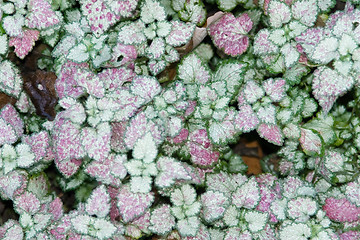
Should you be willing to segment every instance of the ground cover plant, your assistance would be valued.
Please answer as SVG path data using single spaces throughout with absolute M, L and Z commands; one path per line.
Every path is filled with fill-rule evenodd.
M 14 210 L 13 217 L 1 220 L 0 239 L 227 239 L 340 239 L 345 240 L 360 239 L 360 1 L 309 0 L 27 0 L 0 0 L 0 194 L 2 201 Z M 262 174 L 250 175 L 241 156 L 233 148 L 241 139 L 253 137 L 272 150 L 261 160 Z

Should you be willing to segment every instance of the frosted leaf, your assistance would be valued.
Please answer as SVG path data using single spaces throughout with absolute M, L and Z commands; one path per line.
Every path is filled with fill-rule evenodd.
M 197 26 L 202 26 L 204 23 L 206 19 L 206 10 L 204 5 L 201 1 L 197 0 L 193 0 L 189 1 L 186 1 L 184 5 L 182 6 L 177 10 L 180 18 L 182 20 L 185 22 L 189 22 L 199 25 Z M 172 1 L 173 4 L 176 1 Z
M 283 2 L 282 2 L 275 0 L 271 0 L 268 6 L 268 14 L 270 19 L 270 23 L 272 27 L 277 28 L 281 27 L 283 24 L 289 22 L 292 16 L 291 13 L 290 8 Z
M 9 47 L 14 46 L 15 48 L 14 52 L 20 59 L 24 59 L 25 56 L 32 50 L 34 45 L 35 45 L 35 41 L 37 41 L 39 36 L 39 31 L 35 30 L 30 30 L 26 29 L 28 30 L 24 30 L 22 35 L 21 36 L 11 37 L 9 40 Z
M 220 192 L 208 191 L 201 195 L 201 200 L 203 207 L 203 213 L 205 221 L 209 222 L 209 223 L 222 217 L 224 214 L 229 204 L 228 198 L 222 193 Z
M 179 232 L 182 236 L 190 236 L 195 237 L 199 229 L 200 224 L 200 220 L 196 216 L 184 219 L 178 221 L 176 226 Z
M 318 0 L 318 4 L 317 4 L 320 10 L 324 12 L 326 12 L 330 11 L 330 7 L 331 9 L 336 3 L 336 1 L 334 0 Z
M 283 143 L 283 135 L 281 129 L 276 125 L 266 124 L 262 124 L 257 127 L 257 130 L 260 136 L 265 139 L 271 143 L 281 146 Z
M 333 62 L 334 71 L 335 70 L 339 73 L 344 76 L 348 76 L 353 67 L 353 62 L 351 61 L 345 61 L 337 60 Z
M 244 217 L 246 221 L 248 224 L 248 228 L 252 233 L 257 232 L 258 232 L 264 229 L 266 224 L 267 224 L 268 219 L 268 215 L 264 213 L 260 212 L 253 211 L 249 211 L 245 213 Z
M 77 63 L 81 63 L 87 61 L 90 57 L 87 47 L 83 43 L 79 43 L 81 44 L 76 45 L 72 48 L 70 50 L 68 56 L 67 54 L 67 58 Z
M 91 194 L 87 200 L 85 204 L 85 207 L 87 214 L 91 215 L 95 215 L 100 218 L 105 218 L 108 214 L 110 210 L 110 196 L 106 189 L 104 185 L 100 185 L 100 186 L 93 190 Z
M 164 8 L 162 7 L 158 1 L 152 0 L 146 0 L 142 3 L 141 7 L 140 18 L 145 24 L 148 24 L 157 21 L 161 21 L 165 20 L 166 16 L 166 14 Z
M 248 178 L 245 176 L 241 174 L 230 174 L 223 172 L 221 172 L 217 174 L 207 174 L 206 183 L 207 187 L 208 185 L 208 190 L 218 191 L 223 193 L 229 198 L 230 198 L 232 193 L 236 190 L 238 185 L 242 185 L 246 182 Z
M 0 117 L 0 146 L 6 143 L 9 144 L 15 143 L 18 138 L 14 130 L 11 125 L 7 123 L 2 119 Z
M 88 228 L 92 221 L 91 217 L 86 215 L 76 215 L 75 217 L 71 218 L 71 223 L 75 231 L 81 234 L 88 234 L 89 229 Z
M 293 13 L 293 18 L 298 20 L 305 25 L 309 27 L 313 26 L 316 20 L 318 14 L 318 10 L 317 1 L 311 0 L 303 0 L 301 1 L 296 1 L 291 5 L 292 15 Z
M 163 71 L 166 67 L 167 63 L 165 60 L 157 60 L 151 59 L 148 63 L 148 65 L 149 69 L 152 74 L 152 75 L 156 75 Z
M 191 38 L 193 34 L 195 27 L 195 25 L 190 23 L 185 23 L 181 21 L 171 21 L 172 26 L 172 30 L 171 31 L 165 38 L 166 43 L 170 45 L 170 46 L 177 47 L 181 46 L 187 43 Z
M 295 64 L 295 65 L 287 69 L 283 75 L 283 77 L 286 81 L 287 83 L 291 85 L 300 83 L 302 77 L 306 75 L 310 71 L 308 67 L 307 67 L 302 64 Z
M 297 222 L 305 222 L 309 221 L 310 216 L 314 215 L 318 209 L 317 204 L 312 198 L 306 197 L 298 197 L 294 199 L 290 199 L 287 205 L 287 211 L 289 218 L 293 219 Z
M 243 90 L 244 96 L 248 103 L 254 103 L 259 99 L 264 96 L 265 93 L 262 87 L 258 85 L 255 81 L 248 81 L 245 86 Z
M 114 13 L 109 9 L 104 0 L 93 1 L 87 0 L 82 0 L 80 1 L 82 13 L 87 19 L 89 23 L 91 30 L 95 35 L 95 36 L 99 36 L 103 34 L 107 29 L 117 21 L 117 19 Z
M 25 19 L 24 18 L 21 14 L 16 14 L 13 16 L 8 16 L 4 17 L 2 21 L 3 23 L 2 25 L 6 33 L 11 37 L 21 37 L 23 33 L 22 27 L 23 27 L 25 23 Z
M 123 220 L 125 223 L 134 220 L 135 218 L 140 216 L 144 214 L 146 210 L 150 207 L 154 200 L 154 195 L 152 192 L 144 194 L 145 193 L 135 193 L 131 192 L 128 185 L 124 185 L 119 192 L 118 196 L 116 197 L 118 198 L 117 207 L 118 207 Z
M 287 217 L 286 212 L 287 200 L 288 202 L 287 198 L 282 198 L 284 199 L 277 199 L 272 202 L 270 207 L 271 211 L 271 213 L 275 215 L 278 221 L 279 220 L 285 220 Z
M 45 0 L 30 0 L 28 3 L 27 7 L 29 12 L 27 16 L 26 17 L 26 26 L 29 28 L 34 28 L 40 30 L 42 30 L 50 27 L 60 22 L 60 20 L 56 14 L 51 8 L 51 5 Z
M 353 37 L 347 34 L 343 34 L 342 37 L 339 42 L 339 46 L 338 50 L 341 56 L 345 56 L 348 54 L 352 54 L 353 52 L 357 47 L 358 46 L 356 42 Z
M 298 21 L 296 21 L 292 20 L 288 25 L 290 32 L 288 33 L 290 38 L 294 38 L 298 36 L 302 33 L 308 29 L 308 27 Z
M 21 144 L 16 145 L 16 151 L 18 155 L 17 160 L 17 165 L 20 167 L 25 168 L 29 167 L 33 164 L 35 163 L 35 154 L 31 151 L 31 147 L 27 144 L 23 143 L 19 143 Z
M 223 218 L 225 224 L 230 227 L 233 226 L 237 226 L 239 224 L 240 212 L 235 205 L 230 205 L 225 211 Z
M 98 239 L 102 240 L 111 238 L 113 236 L 117 229 L 110 221 L 103 219 L 93 219 L 93 221 L 94 221 L 92 225 L 94 227 L 89 232 L 90 235 L 97 238 Z
M 6 144 L 2 147 L 1 152 L 1 164 L 3 169 L 3 173 L 6 174 L 10 172 L 16 168 L 17 166 L 17 160 L 18 156 L 13 146 L 8 144 Z
M 281 47 L 280 51 L 284 57 L 285 65 L 288 68 L 292 66 L 299 60 L 300 54 L 294 46 L 291 45 L 293 44 L 287 43 L 282 47 Z
M 151 213 L 150 224 L 149 229 L 156 234 L 158 234 L 163 235 L 169 232 L 175 225 L 175 219 L 171 214 L 169 205 L 165 204 L 164 204 L 159 207 L 155 208 Z
M 299 140 L 299 141 L 304 152 L 309 155 L 317 154 L 320 155 L 323 149 L 323 143 L 321 139 L 318 134 L 311 130 L 303 128 L 301 128 L 301 136 Z
M 226 83 L 226 89 L 229 93 L 233 94 L 238 91 L 239 86 L 242 84 L 243 80 L 243 76 L 246 70 L 246 64 L 245 64 L 241 62 L 233 61 L 222 61 L 216 71 L 212 76 L 212 80 L 217 82 Z M 219 91 L 216 87 L 215 89 L 219 92 Z M 218 94 L 223 95 L 226 93 L 220 94 L 221 93 Z
M 123 44 L 132 45 L 137 45 L 141 44 L 146 41 L 146 36 L 145 38 L 144 31 L 145 27 L 144 23 L 140 21 L 135 21 L 137 22 L 131 22 L 128 24 L 123 26 L 119 31 L 118 37 L 118 41 Z
M 5 34 L 1 36 L 0 37 L 0 55 L 5 54 L 8 50 L 8 38 L 6 34 Z
M 132 176 L 130 180 L 130 190 L 134 193 L 149 193 L 151 190 L 152 178 L 148 176 Z
M 156 38 L 154 39 L 153 39 L 150 45 L 146 50 L 146 52 L 149 58 L 152 59 L 158 59 L 162 57 L 164 55 L 165 51 L 165 43 L 163 38 Z
M 147 132 L 151 133 L 156 144 L 160 144 L 162 141 L 162 133 L 158 127 L 151 121 L 147 119 L 146 115 L 142 112 L 137 114 L 134 118 L 132 118 L 127 128 L 125 133 L 125 137 L 124 141 L 128 149 L 133 149 L 134 145 L 137 141 L 139 139 L 143 137 Z
M 89 157 L 99 161 L 103 160 L 108 157 L 110 150 L 111 127 L 110 126 L 106 121 L 105 123 L 101 123 L 97 126 L 96 130 L 93 128 L 87 127 L 82 129 L 81 136 L 81 141 L 84 149 L 87 153 Z
M 253 176 L 250 179 L 243 184 L 241 186 L 237 187 L 236 191 L 232 194 L 232 204 L 233 204 L 238 208 L 243 208 L 254 209 L 258 204 L 260 200 L 260 192 L 258 184 Z
M 200 129 L 190 133 L 189 138 L 189 142 L 187 143 L 188 149 L 189 147 L 191 157 L 191 161 L 196 164 L 202 166 L 210 166 L 218 161 L 219 156 L 219 152 L 214 151 L 211 143 L 208 137 L 207 133 L 205 129 Z
M 217 0 L 218 5 L 219 9 L 220 9 L 224 11 L 230 11 L 234 9 L 240 1 L 238 0 Z
M 313 54 L 309 56 L 318 63 L 325 64 L 329 63 L 329 62 L 338 57 L 338 53 L 337 50 L 339 46 L 339 42 L 337 38 L 333 37 L 329 37 L 320 41 L 314 48 Z
M 236 56 L 240 55 L 246 51 L 249 44 L 249 39 L 246 35 L 252 28 L 253 23 L 250 18 L 246 13 L 241 15 L 236 19 L 233 14 L 227 13 L 220 19 L 213 24 L 211 24 L 208 30 L 213 42 L 216 47 L 221 49 L 227 54 L 232 56 Z
M 166 188 L 172 186 L 175 182 L 175 180 L 191 180 L 191 176 L 188 172 L 180 162 L 173 158 L 167 157 L 160 157 L 157 161 L 157 167 L 159 170 L 159 172 L 156 177 L 155 182 L 156 185 L 161 188 Z
M 276 124 L 276 110 L 275 106 L 271 104 L 266 104 L 268 105 L 259 108 L 257 112 L 257 115 L 260 122 L 268 124 Z
M 272 31 L 271 31 L 269 36 L 268 39 L 272 41 L 275 44 L 279 46 L 280 46 L 284 45 L 287 40 L 286 38 L 284 29 L 276 29 Z
M 176 188 L 171 194 L 170 200 L 174 205 L 175 206 L 192 205 L 196 200 L 196 197 L 197 195 L 194 188 L 190 185 L 189 184 L 185 184 L 180 187 L 182 188 Z M 194 214 L 198 213 L 198 212 L 200 209 L 194 211 Z M 185 208 L 184 211 L 186 210 Z
M 182 80 L 183 80 L 185 84 L 190 84 L 194 83 L 205 84 L 210 78 L 210 72 L 206 66 L 205 66 L 201 60 L 196 54 L 192 53 L 185 57 L 182 61 L 178 69 L 178 77 Z
M 32 215 L 36 213 L 40 210 L 40 200 L 32 193 L 27 191 L 22 194 L 14 199 L 14 202 L 15 208 L 18 214 L 27 213 L 31 214 Z
M 138 140 L 135 145 L 132 153 L 134 158 L 137 159 L 141 160 L 141 158 L 144 163 L 150 163 L 154 161 L 157 155 L 157 148 L 153 138 L 150 133 L 147 133 L 143 138 Z
M 230 227 L 232 228 L 228 228 L 227 232 L 226 230 L 226 236 L 225 234 L 224 240 L 233 240 L 238 239 L 247 240 L 251 240 L 253 239 L 251 233 L 247 230 L 244 231 L 238 227 Z
M 279 79 L 281 78 L 274 79 L 270 78 L 263 82 L 263 87 L 266 93 L 266 95 L 270 97 L 273 102 L 280 102 L 286 94 L 285 92 L 286 88 L 286 81 L 283 79 Z
M 5 60 L 0 63 L 0 90 L 5 93 L 16 98 L 18 98 L 20 94 L 22 89 L 23 81 L 20 75 L 19 71 L 10 61 L 6 60 Z
M 158 81 L 155 77 L 145 76 L 135 76 L 132 81 L 131 84 L 130 89 L 133 94 L 138 96 L 144 99 L 144 104 L 151 101 L 153 98 L 161 92 L 161 87 Z
M 232 139 L 236 132 L 235 127 L 231 118 L 229 119 L 225 119 L 225 120 L 221 122 L 213 121 L 210 123 L 208 127 L 209 137 L 214 144 L 224 144 L 228 142 L 228 141 Z
M 338 97 L 346 93 L 352 86 L 354 82 L 352 77 L 344 77 L 340 75 L 335 71 L 325 66 L 320 66 L 322 67 L 317 68 L 314 73 L 314 77 L 312 82 L 312 86 L 314 97 L 318 100 L 320 105 L 325 113 L 329 112 L 337 98 Z
M 283 226 L 280 230 L 280 239 L 287 239 L 291 238 L 296 239 L 306 239 L 311 237 L 311 229 L 307 224 L 303 223 L 290 223 L 290 224 Z
M 259 120 L 257 116 L 250 105 L 244 105 L 240 107 L 238 115 L 235 118 L 235 128 L 238 129 L 243 132 L 248 132 L 256 128 L 259 123 Z

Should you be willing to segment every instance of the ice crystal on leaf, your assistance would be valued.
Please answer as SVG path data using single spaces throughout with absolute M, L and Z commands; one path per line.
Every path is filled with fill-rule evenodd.
M 323 210 L 325 211 L 327 216 L 331 219 L 338 222 L 351 222 L 356 221 L 359 219 L 360 215 L 360 208 L 358 207 L 357 207 L 346 199 L 329 198 L 325 200 L 325 205 L 323 206 Z
M 230 13 L 223 16 L 220 20 L 210 26 L 208 31 L 216 47 L 222 49 L 227 54 L 232 56 L 236 56 L 240 55 L 246 51 L 248 47 L 249 43 L 249 38 L 245 35 L 251 30 L 253 23 L 250 18 L 246 13 L 236 18 Z
M 181 162 L 176 160 L 176 159 L 168 157 L 160 157 L 157 161 L 157 167 L 159 172 L 156 177 L 155 182 L 155 183 L 158 187 L 163 188 L 171 187 L 175 182 L 175 180 L 191 180 L 191 176 L 190 175 L 186 169 L 181 163 Z
M 22 36 L 11 37 L 9 40 L 9 46 L 14 46 L 16 55 L 21 59 L 23 59 L 32 49 L 39 37 L 39 31 L 35 30 L 24 30 Z
M 250 178 L 249 180 L 237 188 L 235 192 L 233 193 L 232 198 L 232 202 L 236 207 L 241 208 L 245 208 L 252 209 L 256 207 L 260 200 L 260 194 L 259 187 L 255 179 L 256 178 Z
M 211 222 L 220 218 L 223 216 L 229 204 L 229 201 L 225 195 L 226 194 L 224 194 L 220 192 L 208 191 L 201 195 L 201 200 L 203 207 L 203 212 L 204 218 L 207 222 Z
M 93 190 L 85 205 L 86 212 L 90 215 L 95 215 L 100 218 L 103 218 L 107 216 L 110 210 L 110 197 L 104 185 L 102 185 Z

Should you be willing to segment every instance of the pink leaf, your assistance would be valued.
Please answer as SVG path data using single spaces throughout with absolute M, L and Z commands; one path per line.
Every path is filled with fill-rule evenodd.
M 124 185 L 120 191 L 118 196 L 118 200 L 117 205 L 119 209 L 124 222 L 128 222 L 144 214 L 145 212 L 151 205 L 154 200 L 154 194 L 153 192 L 145 193 L 147 194 L 141 193 L 133 193 L 130 191 L 130 187 L 128 185 Z
M 126 45 L 119 43 L 114 47 L 112 49 L 112 57 L 110 61 L 109 59 L 109 64 L 116 67 L 121 66 L 127 67 L 133 69 L 134 67 L 134 61 L 135 61 L 137 57 L 137 53 L 136 48 L 132 45 Z M 122 59 L 119 62 L 118 59 Z
M 27 29 L 23 31 L 23 36 L 11 37 L 9 41 L 9 46 L 14 46 L 15 50 L 14 51 L 19 58 L 22 59 L 30 52 L 35 44 L 35 41 L 37 41 L 39 36 L 39 32 L 40 31 Z
M 254 42 L 254 53 L 260 55 L 264 55 L 277 52 L 278 51 L 278 47 L 269 39 L 270 33 L 270 31 L 266 28 L 261 30 L 260 30 L 255 37 Z
M 191 180 L 191 176 L 181 164 L 181 163 L 173 158 L 167 157 L 160 157 L 157 161 L 157 167 L 159 171 L 159 172 L 155 180 L 155 184 L 161 188 L 164 188 L 169 187 L 175 183 L 175 180 Z
M 37 162 L 39 161 L 46 156 L 47 152 L 51 150 L 47 149 L 49 148 L 49 145 L 50 139 L 47 131 L 41 131 L 41 132 L 30 135 L 32 136 L 27 135 L 23 137 L 22 141 L 30 145 L 31 146 L 31 150 L 35 155 L 35 162 Z
M 99 73 L 98 76 L 101 82 L 103 82 L 104 86 L 105 89 L 110 92 L 113 92 L 117 90 L 123 89 L 124 90 L 129 88 L 127 87 L 123 87 L 124 83 L 129 82 L 133 81 L 132 80 L 136 75 L 133 70 L 123 67 L 117 67 L 115 68 L 108 68 Z
M 209 27 L 209 33 L 216 47 L 220 48 L 227 54 L 232 56 L 236 56 L 240 55 L 246 51 L 248 47 L 249 43 L 249 39 L 246 34 L 251 30 L 253 23 L 250 18 L 246 13 L 241 15 L 237 19 L 230 13 L 224 15 L 221 19 L 216 22 Z
M 208 191 L 201 195 L 201 200 L 203 207 L 203 212 L 204 218 L 207 222 L 211 222 L 222 217 L 223 216 L 225 211 L 229 204 L 228 198 L 222 193 L 220 192 Z
M 45 0 L 30 0 L 28 4 L 28 9 L 29 13 L 26 18 L 26 23 L 27 27 L 32 28 L 34 28 L 40 30 L 50 27 L 60 22 L 59 18 L 51 8 L 51 5 Z
M 120 18 L 114 14 L 108 7 L 105 1 L 103 0 L 81 0 L 81 9 L 83 14 L 87 19 L 90 25 L 91 31 L 98 37 L 102 34 L 112 25 Z
M 113 122 L 111 123 L 112 133 L 110 145 L 111 145 L 111 149 L 117 152 L 125 152 L 126 150 L 126 145 L 124 140 L 125 136 L 126 126 L 127 122 L 123 121 L 125 122 Z
M 163 235 L 166 233 L 170 232 L 170 230 L 174 227 L 175 223 L 175 218 L 171 214 L 169 205 L 165 204 L 161 205 L 163 206 L 158 207 L 151 212 L 150 225 L 149 229 L 153 232 L 157 234 Z
M 68 160 L 73 158 L 78 159 L 84 157 L 85 153 L 81 144 L 80 131 L 80 125 L 72 123 L 70 120 L 65 119 L 61 119 L 55 118 L 54 128 L 52 132 L 53 142 L 55 153 L 55 158 L 59 160 L 59 161 Z
M 55 164 L 57 168 L 64 176 L 68 178 L 72 176 L 77 172 L 80 167 L 82 163 L 82 160 L 72 159 L 65 159 L 60 161 L 59 159 L 55 159 Z
M 22 120 L 19 115 L 19 114 L 16 110 L 11 104 L 7 104 L 1 109 L 0 113 L 0 117 L 4 120 L 9 124 L 11 125 L 18 137 L 21 137 L 23 133 L 24 129 L 24 124 Z
M 5 93 L 16 98 L 18 98 L 22 90 L 23 82 L 22 78 L 19 71 L 15 65 L 11 62 L 7 60 L 5 60 L 0 63 L 0 90 Z
M 183 45 L 189 41 L 192 36 L 195 26 L 194 24 L 186 23 L 185 23 L 181 21 L 172 21 L 172 29 L 170 33 L 165 39 L 167 44 L 172 45 L 170 46 L 177 47 Z
M 12 239 L 23 239 L 24 237 L 23 229 L 22 228 L 18 222 L 12 219 L 9 219 L 6 223 L 1 226 L 0 231 L 0 238 L 9 240 Z
M 279 102 L 285 95 L 285 87 L 286 81 L 283 79 L 273 79 L 271 78 L 263 82 L 263 86 L 266 93 L 271 99 L 274 102 Z
M 127 172 L 126 167 L 125 169 L 124 163 L 126 160 L 126 156 L 124 155 L 120 155 L 110 154 L 110 156 L 106 158 L 103 162 L 93 161 L 86 167 L 85 172 L 89 174 L 91 176 L 97 179 L 97 181 L 114 186 L 120 187 L 122 184 L 121 179 L 122 179 L 126 176 Z
M 258 126 L 257 130 L 260 136 L 270 142 L 277 145 L 281 146 L 283 143 L 283 135 L 281 129 L 276 125 L 266 124 L 262 124 Z
M 96 160 L 101 161 L 105 159 L 108 155 L 110 151 L 110 147 L 111 129 L 110 125 L 106 122 L 98 125 L 96 130 L 92 128 L 88 127 L 82 129 L 81 137 L 81 141 L 85 151 L 87 152 L 88 156 Z
M 14 130 L 11 125 L 7 123 L 2 119 L 0 117 L 0 146 L 7 143 L 7 144 L 11 144 L 15 143 L 18 138 Z
M 110 208 L 110 197 L 104 185 L 102 185 L 93 190 L 93 191 L 90 196 L 86 202 L 85 206 L 86 212 L 90 215 L 95 215 L 100 218 L 104 218 L 108 215 Z
M 312 87 L 314 96 L 319 102 L 319 104 L 323 109 L 325 113 L 329 112 L 338 97 L 344 94 L 353 86 L 354 82 L 353 78 L 351 76 L 345 77 L 339 74 L 335 71 L 325 66 L 321 66 L 314 71 L 314 77 L 312 83 Z
M 146 103 L 150 101 L 157 95 L 161 92 L 161 87 L 158 81 L 155 77 L 145 76 L 135 76 L 131 84 L 130 89 L 132 92 L 134 94 L 141 97 L 145 102 Z
M 240 107 L 238 115 L 235 118 L 235 128 L 236 128 L 243 132 L 248 132 L 256 128 L 259 123 L 259 120 L 257 116 L 250 105 L 244 105 Z
M 32 215 L 33 215 L 39 211 L 40 209 L 40 201 L 33 193 L 25 191 L 22 195 L 21 195 L 15 198 L 14 202 L 15 206 L 15 208 L 19 214 L 26 212 Z
M 322 148 L 322 142 L 320 137 L 318 133 L 313 132 L 312 130 L 301 128 L 301 136 L 299 140 L 300 143 L 305 153 L 310 155 L 314 153 L 319 154 L 321 154 Z
M 357 207 L 346 199 L 345 198 L 341 199 L 336 199 L 331 197 L 325 200 L 325 206 L 324 204 L 323 209 L 326 213 L 326 214 L 331 220 L 339 222 L 353 222 L 359 220 L 360 216 L 360 208 Z
M 191 157 L 192 162 L 198 165 L 203 166 L 210 166 L 218 161 L 218 160 L 220 153 L 212 149 L 213 147 L 207 135 L 207 133 L 205 129 L 201 129 L 195 131 L 191 133 L 189 137 L 189 141 L 187 145 L 190 151 Z
M 130 17 L 134 15 L 134 11 L 135 11 L 138 4 L 138 0 L 107 0 L 107 3 L 110 8 L 117 16 L 126 17 Z
M 13 199 L 15 196 L 20 194 L 24 192 L 24 191 L 27 186 L 28 181 L 26 172 L 14 171 L 13 171 L 5 175 L 0 177 L 0 189 L 1 197 L 6 200 L 11 199 Z
M 260 200 L 260 194 L 259 187 L 254 177 L 251 177 L 248 181 L 243 184 L 236 189 L 232 196 L 232 202 L 235 206 L 239 208 L 243 208 L 254 209 L 258 204 Z
M 67 62 L 62 65 L 62 67 L 60 73 L 56 81 L 55 86 L 56 91 L 58 96 L 60 99 L 66 97 L 66 96 L 70 97 L 77 98 L 84 94 L 85 93 L 85 89 L 77 84 L 76 75 L 79 68 L 88 68 L 88 65 L 85 63 L 79 64 L 71 62 Z
M 86 89 L 87 93 L 98 98 L 100 98 L 104 97 L 104 93 L 105 91 L 102 80 L 101 82 L 99 78 L 99 77 L 89 70 L 84 68 L 85 69 L 77 69 L 79 70 L 75 73 L 75 77 L 77 84 L 76 86 L 84 87 Z
M 58 197 L 57 197 L 49 204 L 49 208 L 48 212 L 52 214 L 52 218 L 54 221 L 58 221 L 63 215 L 63 204 L 60 198 Z
M 147 132 L 150 132 L 156 144 L 160 144 L 162 141 L 162 133 L 161 131 L 155 123 L 147 119 L 147 118 L 143 112 L 140 112 L 131 120 L 127 128 L 125 135 L 125 140 L 124 140 L 128 149 L 133 149 L 134 145 L 137 141 L 145 136 Z

